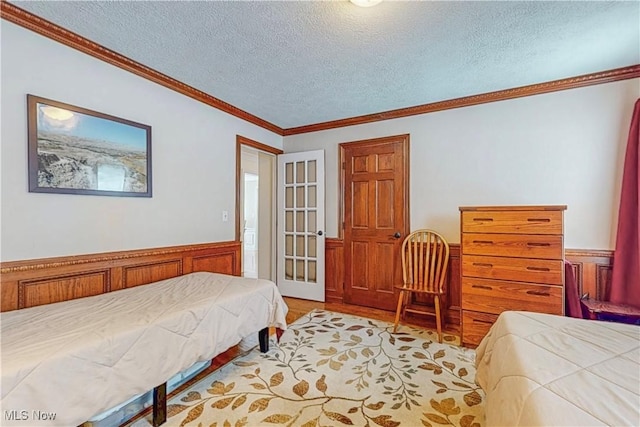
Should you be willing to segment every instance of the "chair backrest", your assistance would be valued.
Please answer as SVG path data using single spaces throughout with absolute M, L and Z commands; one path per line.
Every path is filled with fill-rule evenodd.
M 441 235 L 434 231 L 425 229 L 421 229 L 410 233 L 404 240 L 402 247 L 403 278 L 405 285 L 411 284 L 413 288 L 423 291 L 437 293 L 443 293 L 445 280 L 449 258 L 449 245 Z

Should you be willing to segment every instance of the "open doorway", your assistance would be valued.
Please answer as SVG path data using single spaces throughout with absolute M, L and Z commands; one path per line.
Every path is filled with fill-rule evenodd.
M 236 166 L 236 239 L 242 243 L 242 275 L 246 277 L 261 278 L 276 281 L 276 266 L 275 262 L 276 250 L 275 210 L 276 190 L 276 155 L 282 154 L 282 150 L 277 149 L 237 135 Z
M 244 216 L 243 221 L 243 258 L 243 269 L 243 277 L 258 278 L 258 271 L 259 247 L 257 243 L 260 233 L 258 226 L 259 210 L 259 180 L 258 169 L 253 172 L 248 172 L 244 160 L 243 163 L 244 189 L 243 204 L 244 204 L 243 211 Z M 254 154 L 243 152 L 243 156 L 246 154 Z M 263 255 L 268 257 L 268 253 Z M 257 152 L 255 156 L 257 159 Z

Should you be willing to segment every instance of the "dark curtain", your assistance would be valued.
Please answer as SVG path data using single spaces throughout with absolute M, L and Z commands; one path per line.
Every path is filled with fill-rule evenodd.
M 639 157 L 640 133 L 640 98 L 635 104 L 627 145 L 624 165 L 617 233 L 610 293 L 610 301 L 619 304 L 627 304 L 640 307 L 640 252 L 639 195 L 640 161 Z

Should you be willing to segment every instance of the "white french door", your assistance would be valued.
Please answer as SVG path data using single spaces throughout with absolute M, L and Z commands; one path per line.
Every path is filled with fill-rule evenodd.
M 277 284 L 282 295 L 298 298 L 320 301 L 325 301 L 325 235 L 324 231 L 325 221 L 324 150 L 311 151 L 278 155 L 278 207 Z

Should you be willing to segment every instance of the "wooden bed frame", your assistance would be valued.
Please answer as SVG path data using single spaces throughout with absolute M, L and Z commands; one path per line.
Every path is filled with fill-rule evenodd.
M 0 312 L 9 311 L 101 294 L 146 284 L 194 272 L 203 271 L 228 274 L 237 276 L 241 274 L 241 242 L 231 242 L 210 243 L 113 252 L 85 255 L 5 262 L 0 263 Z
M 0 263 L 0 311 L 4 312 L 91 296 L 147 284 L 194 272 L 204 271 L 239 276 L 241 272 L 241 243 L 234 241 L 229 242 L 210 243 L 104 253 L 30 260 L 5 262 Z M 153 389 L 153 425 L 158 426 L 166 421 L 166 382 Z M 260 351 L 264 352 L 268 351 L 268 327 L 259 332 Z

